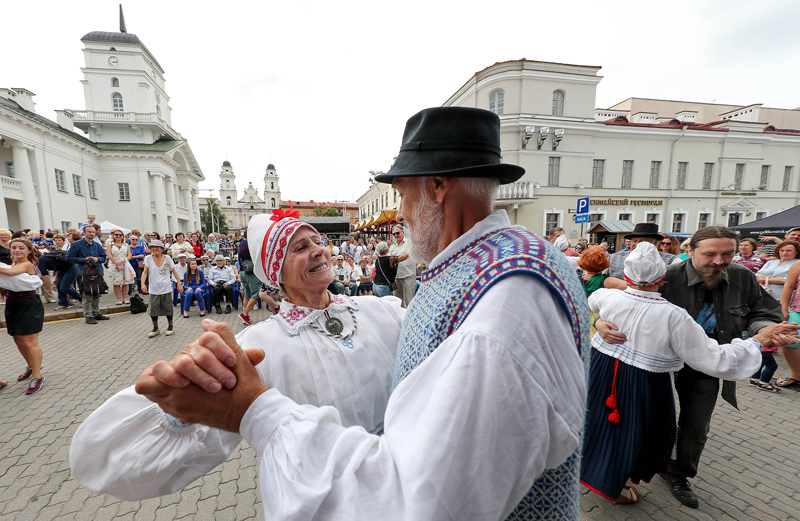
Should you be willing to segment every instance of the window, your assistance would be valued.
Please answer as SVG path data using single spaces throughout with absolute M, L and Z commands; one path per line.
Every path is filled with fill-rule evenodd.
M 87 181 L 88 185 L 88 190 L 90 198 L 95 199 L 97 199 L 96 185 L 96 181 L 92 179 L 88 179 Z
M 226 179 L 226 188 L 230 188 L 230 180 L 228 179 Z
M 604 166 L 605 160 L 593 160 L 592 171 L 592 188 L 603 188 Z
M 709 226 L 711 214 L 710 213 L 702 212 L 703 213 L 699 213 L 698 224 L 698 230 L 706 227 Z
M 270 182 L 270 190 L 274 190 L 274 182 Z
M 659 214 L 655 213 L 647 213 L 646 216 L 646 222 L 650 224 L 659 224 Z
M 115 91 L 112 95 L 112 107 L 113 111 L 118 112 L 123 112 L 124 108 L 123 107 L 123 99 L 121 94 Z
M 118 183 L 119 199 L 121 201 L 130 201 L 129 183 L 125 182 L 126 183 Z
M 75 194 L 78 195 L 82 195 L 82 181 L 81 176 L 74 174 L 72 175 L 73 183 L 73 189 Z
M 273 207 L 273 209 L 276 205 L 275 204 L 275 200 L 276 202 L 275 198 L 271 198 L 271 207 Z
M 230 196 L 227 196 L 226 199 L 226 204 L 227 206 L 231 206 L 232 200 Z
M 67 189 L 65 179 L 65 175 L 63 171 L 56 169 L 55 172 L 55 178 L 56 186 L 57 190 L 63 192 L 67 192 Z
M 734 227 L 739 225 L 740 223 L 741 218 L 741 214 L 737 212 L 733 212 L 735 213 L 730 213 L 728 216 L 728 227 Z
M 631 221 L 632 221 L 632 214 L 630 213 L 620 213 L 618 216 L 618 220 Z
M 711 189 L 713 174 L 714 167 L 714 163 L 704 163 L 703 183 L 702 188 L 705 189 Z
M 788 191 L 790 187 L 792 174 L 793 170 L 793 166 L 786 166 L 785 168 L 782 189 L 784 192 Z
M 756 212 L 756 220 L 759 220 L 764 218 L 767 217 L 767 212 L 765 211 L 758 211 L 760 212 Z
M 559 213 L 546 213 L 546 224 L 545 235 L 550 236 L 552 228 L 559 226 Z
M 679 162 L 678 167 L 676 187 L 678 189 L 686 189 L 686 179 L 688 168 L 688 162 Z
M 397 199 L 398 193 L 396 189 L 394 189 L 393 192 L 393 203 L 397 203 Z
M 735 168 L 734 189 L 737 190 L 741 190 L 744 178 L 745 164 L 736 164 Z
M 309 212 L 307 211 L 305 211 L 305 216 L 309 216 Z
M 490 93 L 489 100 L 489 110 L 499 115 L 504 115 L 504 90 L 495 90 Z
M 13 178 L 14 176 L 14 166 L 13 162 L 7 162 L 6 165 L 6 175 L 9 177 Z
M 61 221 L 61 233 L 66 234 L 71 226 L 71 222 L 67 221 Z
M 557 90 L 553 92 L 552 109 L 552 115 L 557 116 L 563 116 L 564 104 L 565 94 L 562 90 Z
M 560 157 L 550 157 L 548 167 L 548 186 L 559 186 L 560 162 Z
M 759 188 L 765 190 L 767 186 L 769 181 L 769 177 L 771 169 L 771 165 L 762 165 L 761 176 L 759 186 Z
M 685 214 L 681 213 L 673 214 L 672 233 L 683 233 L 683 229 L 685 217 Z
M 634 161 L 632 160 L 623 160 L 623 166 L 622 177 L 621 188 L 631 188 L 632 182 L 632 177 Z
M 660 176 L 662 161 L 651 161 L 651 168 L 649 186 L 651 188 L 659 188 L 660 180 Z
M 593 224 L 603 219 L 603 214 L 599 213 L 592 213 L 590 214 L 589 215 L 589 224 Z
M 114 77 L 112 77 L 111 80 L 111 86 L 114 87 L 119 87 L 119 82 L 118 78 Z

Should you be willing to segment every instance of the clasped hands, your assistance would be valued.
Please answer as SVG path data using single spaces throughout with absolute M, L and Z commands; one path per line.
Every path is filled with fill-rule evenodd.
M 795 323 L 783 322 L 764 327 L 763 326 L 753 338 L 761 343 L 764 347 L 783 346 L 800 343 L 800 337 L 798 334 L 799 325 Z M 612 344 L 620 344 L 626 342 L 627 338 L 625 334 L 621 333 L 613 323 L 599 319 L 595 323 L 596 329 L 605 342 Z
M 261 349 L 250 349 L 244 352 L 237 343 L 229 324 L 206 319 L 201 322 L 204 332 L 196 341 L 189 344 L 170 361 L 160 361 L 142 371 L 135 385 L 135 390 L 160 406 L 165 412 L 187 423 L 198 423 L 232 432 L 238 432 L 242 418 L 256 398 L 269 389 L 262 381 L 255 367 L 265 356 Z

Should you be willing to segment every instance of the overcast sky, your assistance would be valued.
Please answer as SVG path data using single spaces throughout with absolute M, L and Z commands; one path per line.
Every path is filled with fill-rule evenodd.
M 800 2 L 767 0 L 684 1 L 658 2 L 536 1 L 446 2 L 406 0 L 402 2 L 333 2 L 327 1 L 275 2 L 139 0 L 123 4 L 128 32 L 138 35 L 164 69 L 172 110 L 172 126 L 188 140 L 206 178 L 201 187 L 218 189 L 221 162 L 232 161 L 240 195 L 250 180 L 261 193 L 266 164 L 274 163 L 280 176 L 283 199 L 355 201 L 368 187 L 369 170 L 387 170 L 398 151 L 406 119 L 422 108 L 438 106 L 480 70 L 496 62 L 523 58 L 603 67 L 595 106 L 604 108 L 630 97 L 642 97 L 798 108 L 800 41 L 796 36 Z M 76 0 L 3 2 L 1 87 L 23 87 L 35 92 L 38 113 L 55 121 L 55 108 L 85 109 L 81 84 L 83 60 L 81 37 L 92 31 L 119 31 L 117 1 Z

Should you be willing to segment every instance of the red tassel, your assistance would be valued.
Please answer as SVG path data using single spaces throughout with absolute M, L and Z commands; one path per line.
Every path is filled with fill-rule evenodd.
M 606 403 L 607 407 L 611 408 L 612 409 L 616 409 L 617 405 L 614 396 L 609 396 L 607 399 Z
M 608 421 L 615 424 L 618 424 L 620 420 L 620 416 L 617 410 L 615 409 L 610 415 L 609 413 Z

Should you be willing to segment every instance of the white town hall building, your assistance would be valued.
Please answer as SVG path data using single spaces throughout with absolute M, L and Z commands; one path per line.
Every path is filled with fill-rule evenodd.
M 12 229 L 56 229 L 61 231 L 85 221 L 87 214 L 95 214 L 99 221 L 108 220 L 127 228 L 138 228 L 162 233 L 200 229 L 198 183 L 205 178 L 187 142 L 172 126 L 168 96 L 165 89 L 164 70 L 138 37 L 126 32 L 121 16 L 119 32 L 91 32 L 83 37 L 85 65 L 82 69 L 86 110 L 58 110 L 56 123 L 36 113 L 31 91 L 23 88 L 0 88 L 0 226 Z

